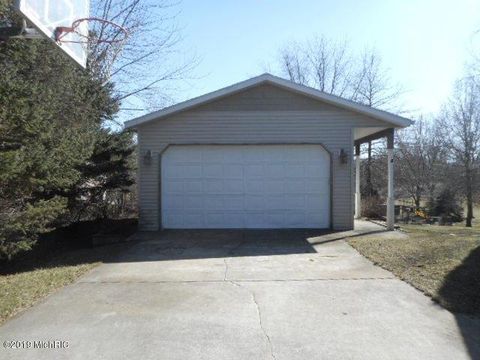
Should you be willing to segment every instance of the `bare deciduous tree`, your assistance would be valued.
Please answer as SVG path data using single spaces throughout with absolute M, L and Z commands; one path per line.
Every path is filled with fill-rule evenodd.
M 350 51 L 347 42 L 334 42 L 324 37 L 317 37 L 312 40 L 302 43 L 294 42 L 286 45 L 280 51 L 280 72 L 294 82 L 313 87 L 331 94 L 344 97 L 369 106 L 387 109 L 398 106 L 398 100 L 402 93 L 400 86 L 392 83 L 387 70 L 383 65 L 380 55 L 374 49 L 366 49 L 361 56 L 357 56 Z
M 283 75 L 286 75 L 291 80 L 295 82 L 313 87 L 328 93 L 343 96 L 345 91 L 348 90 L 351 73 L 351 57 L 348 51 L 346 42 L 340 43 L 335 43 L 323 37 L 316 37 L 312 40 L 304 43 L 293 42 L 283 47 L 280 51 L 280 69 Z
M 304 55 L 307 62 L 307 67 L 311 69 L 311 75 L 314 87 L 322 91 L 340 96 L 343 96 L 348 87 L 350 74 L 351 60 L 347 50 L 347 46 L 346 42 L 340 43 L 333 43 L 328 41 L 323 38 L 316 38 L 312 41 L 307 43 Z
M 280 51 L 282 70 L 289 78 L 291 80 L 297 83 L 304 85 L 308 85 L 309 80 L 308 79 L 309 75 L 308 72 L 309 70 L 302 55 L 302 50 L 297 43 L 293 43 L 288 46 L 284 48 Z
M 402 93 L 402 91 L 398 84 L 393 84 L 386 68 L 383 66 L 381 57 L 373 50 L 365 50 L 361 57 L 360 66 L 353 75 L 350 84 L 351 89 L 350 98 L 355 101 L 371 107 L 382 108 L 386 109 L 397 105 L 398 100 Z
M 397 177 L 397 183 L 400 189 L 413 200 L 417 209 L 420 207 L 421 201 L 427 198 L 432 201 L 435 195 L 435 190 L 438 185 L 440 179 L 445 157 L 445 149 L 441 138 L 439 129 L 436 123 L 428 122 L 423 119 L 419 119 L 412 126 L 397 133 L 397 146 L 398 150 L 396 164 L 398 171 L 396 171 Z
M 445 106 L 439 120 L 443 133 L 442 137 L 445 141 L 445 145 L 450 152 L 451 159 L 461 166 L 461 177 L 464 187 L 463 189 L 467 204 L 466 226 L 471 228 L 473 216 L 473 205 L 475 194 L 475 185 L 478 178 L 480 166 L 480 88 L 477 83 L 470 78 L 457 82 L 454 94 L 450 100 Z
M 92 42 L 89 49 L 89 67 L 94 74 L 106 82 L 110 81 L 115 84 L 115 95 L 117 100 L 128 107 L 135 107 L 140 103 L 145 104 L 150 108 L 158 108 L 165 104 L 161 101 L 168 97 L 166 88 L 169 81 L 180 79 L 184 78 L 197 63 L 196 58 L 185 56 L 185 62 L 178 62 L 179 51 L 179 44 L 181 40 L 180 32 L 176 24 L 176 4 L 167 0 L 152 1 L 140 0 L 93 0 L 92 5 L 92 16 L 98 17 L 120 25 L 127 31 L 128 36 L 124 42 L 111 44 L 103 42 Z M 123 31 L 106 23 L 94 22 L 91 31 L 92 36 L 105 40 L 114 40 L 124 37 Z

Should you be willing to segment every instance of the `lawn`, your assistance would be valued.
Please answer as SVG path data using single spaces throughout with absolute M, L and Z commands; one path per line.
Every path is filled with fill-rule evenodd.
M 350 239 L 349 243 L 362 254 L 375 263 L 391 271 L 397 276 L 425 293 L 446 308 L 454 312 L 480 315 L 480 223 L 472 228 L 466 228 L 462 225 L 448 226 L 416 225 L 403 225 L 401 229 L 407 233 L 409 237 L 388 236 L 380 237 L 373 234 Z
M 92 248 L 88 242 L 84 240 L 79 241 L 77 235 L 81 234 L 84 239 L 91 236 L 87 230 L 79 229 L 78 226 L 72 229 L 76 232 L 72 235 L 70 230 L 61 232 L 61 239 L 58 239 L 58 233 L 54 240 L 41 242 L 31 251 L 11 262 L 0 264 L 0 325 L 11 317 L 62 287 L 71 283 L 96 266 L 113 258 L 120 252 L 131 245 L 127 243 L 114 244 Z M 118 236 L 123 239 L 132 232 L 132 225 L 128 224 L 129 229 L 122 228 L 124 234 Z M 88 228 L 93 228 L 90 224 L 86 224 Z

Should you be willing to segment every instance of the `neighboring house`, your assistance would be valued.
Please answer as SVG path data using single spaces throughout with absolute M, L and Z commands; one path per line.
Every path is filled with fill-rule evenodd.
M 337 230 L 352 229 L 354 216 L 354 145 L 358 151 L 360 143 L 381 137 L 388 137 L 389 149 L 393 148 L 393 129 L 410 126 L 411 120 L 368 107 L 264 73 L 257 77 L 126 122 L 126 127 L 136 129 L 138 133 L 139 154 L 138 179 L 139 221 L 141 230 L 150 230 L 182 228 L 331 228 Z M 390 197 L 389 202 L 393 206 L 393 150 L 389 150 Z M 357 208 L 361 197 L 357 196 Z

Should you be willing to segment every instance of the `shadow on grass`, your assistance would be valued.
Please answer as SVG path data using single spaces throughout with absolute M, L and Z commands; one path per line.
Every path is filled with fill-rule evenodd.
M 445 279 L 436 299 L 439 302 L 454 313 L 458 326 L 462 333 L 466 345 L 472 359 L 480 359 L 480 247 L 476 247 L 463 261 L 462 264 L 449 273 Z
M 85 221 L 76 223 L 66 227 L 56 229 L 48 233 L 42 235 L 31 250 L 20 254 L 11 261 L 0 261 L 0 275 L 7 275 L 30 271 L 42 268 L 50 268 L 62 266 L 69 266 L 97 262 L 105 262 L 112 261 L 119 253 L 128 248 L 132 244 L 124 243 L 112 244 L 93 248 L 92 243 L 93 237 L 99 234 L 102 235 L 118 237 L 120 241 L 125 239 L 137 231 L 137 219 L 123 219 L 115 220 L 107 219 L 109 220 Z
M 328 237 L 329 238 L 324 238 L 320 237 L 319 240 L 314 241 L 310 241 L 310 244 L 315 245 L 321 244 L 325 244 L 331 242 L 348 239 L 365 236 L 384 233 L 388 230 L 382 229 L 378 230 L 374 230 L 365 232 L 361 232 L 356 234 L 350 235 L 345 235 L 332 238 Z

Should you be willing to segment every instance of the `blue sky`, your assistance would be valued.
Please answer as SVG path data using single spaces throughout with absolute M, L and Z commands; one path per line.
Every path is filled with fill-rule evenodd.
M 187 52 L 195 52 L 201 60 L 188 82 L 182 86 L 182 91 L 174 95 L 174 100 L 179 101 L 203 94 L 259 74 L 269 68 L 274 71 L 280 47 L 289 41 L 310 39 L 315 35 L 322 35 L 334 40 L 347 40 L 354 51 L 360 51 L 366 47 L 374 47 L 379 52 L 390 71 L 392 80 L 401 83 L 406 90 L 403 101 L 407 107 L 422 113 L 435 112 L 450 94 L 454 80 L 461 76 L 465 63 L 471 54 L 473 43 L 480 43 L 480 34 L 474 35 L 475 31 L 480 29 L 480 1 L 476 0 L 355 0 L 244 0 L 240 1 L 226 0 L 184 0 L 179 6 L 180 13 L 177 20 L 182 29 L 184 39 L 180 47 Z

